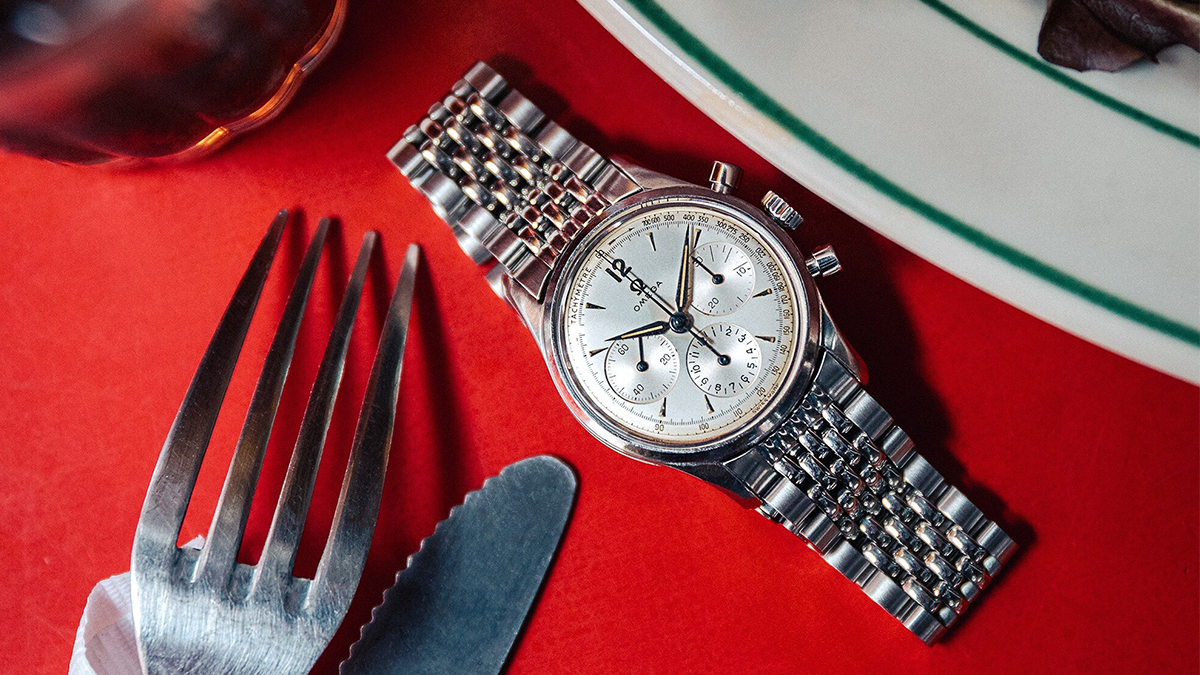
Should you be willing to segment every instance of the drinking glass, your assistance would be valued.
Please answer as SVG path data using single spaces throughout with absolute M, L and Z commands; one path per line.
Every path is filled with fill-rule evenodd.
M 192 159 L 212 151 L 234 137 L 275 117 L 293 96 L 302 80 L 328 53 L 343 25 L 347 0 L 0 0 L 0 145 L 17 152 L 62 163 L 123 165 Z

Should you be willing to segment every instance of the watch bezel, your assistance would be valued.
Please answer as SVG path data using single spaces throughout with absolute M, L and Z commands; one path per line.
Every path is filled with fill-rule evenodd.
M 673 186 L 638 192 L 615 203 L 586 225 L 562 252 L 548 279 L 545 296 L 547 311 L 543 316 L 541 342 L 547 349 L 546 359 L 556 388 L 576 419 L 595 437 L 609 447 L 633 458 L 660 464 L 683 466 L 725 460 L 753 445 L 778 426 L 798 404 L 812 377 L 819 351 L 820 327 L 820 307 L 815 284 L 804 263 L 803 256 L 789 236 L 758 209 L 743 200 L 699 187 Z M 804 307 L 797 307 L 799 331 L 795 357 L 776 394 L 748 423 L 716 438 L 694 444 L 680 443 L 658 443 L 630 431 L 611 420 L 601 411 L 594 411 L 584 395 L 576 391 L 562 341 L 565 332 L 561 322 L 570 285 L 563 282 L 577 272 L 586 257 L 579 252 L 591 250 L 594 243 L 644 210 L 672 200 L 701 205 L 730 215 L 751 227 L 784 264 L 784 272 L 792 274 L 795 302 L 803 301 Z

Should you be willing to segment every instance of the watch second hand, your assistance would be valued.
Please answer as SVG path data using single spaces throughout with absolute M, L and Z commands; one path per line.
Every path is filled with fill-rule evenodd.
M 701 258 L 697 256 L 694 259 L 695 263 L 698 265 L 709 274 L 711 275 L 713 284 L 715 285 L 719 285 L 723 283 L 724 279 L 723 275 L 714 272 L 702 262 Z

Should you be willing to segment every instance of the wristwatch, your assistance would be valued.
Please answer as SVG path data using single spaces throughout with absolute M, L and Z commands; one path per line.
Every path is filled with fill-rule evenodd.
M 561 396 L 575 417 L 602 443 L 633 458 L 678 469 L 758 504 L 758 512 L 790 529 L 923 641 L 932 644 L 957 620 L 1013 554 L 1016 544 L 915 451 L 910 438 L 864 388 L 865 370 L 829 316 L 813 280 L 841 269 L 831 246 L 804 257 L 785 231 L 798 227 L 802 217 L 779 196 L 768 191 L 760 209 L 732 195 L 741 173 L 736 166 L 716 161 L 707 186 L 694 185 L 617 158 L 607 159 L 557 125 L 485 63 L 477 63 L 389 152 L 389 158 L 449 224 L 462 249 L 478 264 L 493 264 L 487 278 L 495 292 L 517 311 L 539 346 Z

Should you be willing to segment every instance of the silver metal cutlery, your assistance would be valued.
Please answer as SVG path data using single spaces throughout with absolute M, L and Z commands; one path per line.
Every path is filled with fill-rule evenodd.
M 502 669 L 518 636 L 554 556 L 573 507 L 577 484 L 573 471 L 560 460 L 544 455 L 515 462 L 468 495 L 421 545 L 383 598 L 340 671 L 344 675 L 494 675 Z
M 359 582 L 376 523 L 395 416 L 399 380 L 419 251 L 410 246 L 385 319 L 329 536 L 313 579 L 296 578 L 292 571 L 340 381 L 370 258 L 378 237 L 374 232 L 365 235 L 313 386 L 261 558 L 255 566 L 237 562 L 237 555 L 307 299 L 315 276 L 330 222 L 323 220 L 309 244 L 264 363 L 203 548 L 180 548 L 176 545 L 188 505 L 221 405 L 289 214 L 282 210 L 267 231 L 219 324 L 197 370 L 165 442 L 153 474 L 134 539 L 131 566 L 135 631 L 146 675 L 173 674 L 235 675 L 307 673 L 340 625 Z

